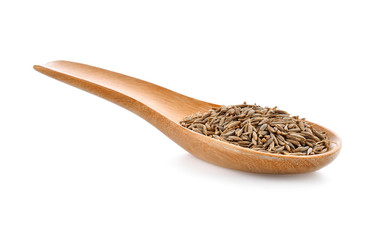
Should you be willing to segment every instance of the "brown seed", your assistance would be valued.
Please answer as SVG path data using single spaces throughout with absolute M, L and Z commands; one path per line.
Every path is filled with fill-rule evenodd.
M 241 140 L 247 141 L 251 141 L 251 138 L 248 138 L 250 137 L 245 135 L 241 137 L 243 139 Z
M 237 129 L 235 132 L 236 136 L 238 136 L 238 137 L 242 135 L 243 131 L 243 128 L 239 128 L 241 129 Z
M 288 136 L 288 138 L 294 139 L 298 141 L 306 141 L 306 140 L 302 135 L 294 133 L 290 133 Z
M 259 135 L 262 136 L 266 136 L 268 133 L 268 131 L 259 131 Z
M 311 148 L 315 147 L 314 146 L 313 144 L 309 142 L 305 142 L 305 144 L 309 146 Z
M 312 151 L 312 150 L 311 146 L 307 151 L 307 155 L 310 155 Z
M 258 139 L 256 132 L 253 132 L 252 137 L 256 142 Z
M 247 129 L 248 133 L 252 134 L 253 130 L 253 128 L 251 124 L 248 124 L 248 125 Z
M 308 150 L 309 148 L 309 146 L 303 147 L 301 146 L 296 149 L 294 150 L 297 152 L 304 152 Z
M 239 141 L 238 144 L 241 145 L 248 145 L 252 142 L 246 141 Z
M 229 109 L 227 112 L 227 114 L 232 115 L 236 114 L 235 113 L 235 109 L 233 108 Z
M 274 140 L 273 142 L 272 140 L 271 144 L 270 144 L 268 149 L 271 150 L 274 148 L 275 144 Z
M 246 115 L 247 116 L 252 116 L 255 112 L 256 111 L 252 109 L 248 111 Z
M 268 122 L 269 120 L 269 118 L 266 118 L 262 120 L 259 124 L 260 125 L 261 125 Z
M 291 151 L 290 145 L 285 145 L 285 149 L 286 148 L 288 152 L 292 152 Z
M 275 152 L 279 152 L 283 151 L 285 147 L 283 146 L 279 147 L 276 147 L 278 148 L 274 149 Z
M 303 131 L 305 130 L 305 127 L 303 121 L 299 121 L 298 124 L 299 128 Z
M 292 139 L 287 139 L 288 142 L 293 144 L 294 145 L 299 147 L 300 146 L 301 146 L 300 142 L 297 141 Z
M 240 121 L 232 121 L 234 122 L 229 122 L 231 123 L 227 124 L 226 128 L 231 128 L 236 126 L 240 124 Z
M 267 127 L 268 131 L 272 132 L 273 133 L 277 131 L 275 130 L 274 130 L 269 124 Z
M 320 133 L 316 130 L 313 128 L 311 128 L 311 129 L 315 136 L 316 135 L 320 140 L 324 140 L 325 139 L 324 135 Z
M 220 120 L 219 125 L 223 126 L 222 125 L 224 124 L 225 118 L 226 117 L 222 117 Z
M 273 138 L 271 137 L 265 142 L 264 147 L 266 147 L 273 142 Z
M 234 141 L 239 141 L 243 140 L 239 137 L 235 136 L 231 136 L 227 137 L 227 140 Z
M 326 133 L 320 131 L 315 128 L 303 118 L 296 116 L 291 116 L 285 111 L 275 108 L 262 107 L 254 105 L 245 104 L 230 106 L 222 106 L 218 108 L 212 108 L 207 112 L 194 114 L 186 117 L 179 123 L 184 127 L 201 134 L 211 137 L 215 139 L 262 152 L 269 152 L 278 154 L 299 155 L 310 155 L 323 153 L 328 151 L 330 143 Z
M 230 130 L 232 131 L 229 131 L 225 133 L 222 134 L 223 137 L 228 137 L 234 134 L 235 132 L 235 130 Z
M 265 124 L 261 125 L 261 127 L 259 129 L 259 131 L 263 131 L 267 128 L 267 124 Z M 260 125 L 260 124 L 259 123 L 259 125 Z

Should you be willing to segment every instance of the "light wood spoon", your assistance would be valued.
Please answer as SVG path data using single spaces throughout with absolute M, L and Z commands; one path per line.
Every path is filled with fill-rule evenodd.
M 146 120 L 187 151 L 199 158 L 214 164 L 228 168 L 250 172 L 279 174 L 312 172 L 325 166 L 335 159 L 341 149 L 341 140 L 335 133 L 316 124 L 317 129 L 326 132 L 331 142 L 330 148 L 326 153 L 306 156 L 293 156 L 264 153 L 237 146 L 208 137 L 187 129 L 179 125 L 179 121 L 185 117 L 194 113 L 205 112 L 220 105 L 210 103 L 191 98 L 154 84 L 132 77 L 95 67 L 67 61 L 55 61 L 42 65 L 35 65 L 34 69 L 46 75 L 106 99 L 131 111 Z

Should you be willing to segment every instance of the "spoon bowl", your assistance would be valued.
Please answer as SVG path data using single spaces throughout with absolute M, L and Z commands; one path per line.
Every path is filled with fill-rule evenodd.
M 187 151 L 198 158 L 223 167 L 249 172 L 278 174 L 302 173 L 315 171 L 325 166 L 334 160 L 340 152 L 341 146 L 341 139 L 333 132 L 321 126 L 314 124 L 317 129 L 326 132 L 331 143 L 328 151 L 322 154 L 303 156 L 295 156 L 258 152 L 250 149 L 237 146 L 208 137 L 182 127 L 179 123 L 185 116 L 200 112 L 205 112 L 214 107 L 221 107 L 219 105 L 198 100 L 178 93 L 154 84 L 135 78 L 114 72 L 83 64 L 66 61 L 54 61 L 43 65 L 35 65 L 34 69 L 46 75 L 86 91 L 110 101 L 131 111 L 147 121 Z

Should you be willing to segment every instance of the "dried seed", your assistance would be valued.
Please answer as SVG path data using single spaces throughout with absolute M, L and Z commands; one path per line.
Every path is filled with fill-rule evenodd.
M 228 137 L 234 134 L 235 132 L 235 130 L 230 130 L 232 131 L 229 131 L 225 133 L 224 133 L 220 136 L 227 137 Z
M 231 136 L 227 137 L 227 140 L 234 141 L 239 141 L 243 140 L 239 137 L 235 136 Z
M 219 125 L 223 126 L 222 125 L 224 124 L 225 118 L 226 117 L 222 117 L 220 120 Z
M 253 132 L 252 137 L 256 142 L 258 140 L 257 133 L 255 132 Z
M 232 122 L 231 122 L 224 127 L 228 128 L 232 128 L 240 124 L 240 121 L 234 121 Z
M 304 152 L 309 149 L 309 146 L 305 146 L 305 147 L 300 146 L 300 148 L 299 146 L 296 150 L 295 148 L 295 152 Z
M 311 129 L 315 136 L 316 135 L 320 140 L 324 140 L 325 139 L 324 135 L 320 133 L 316 130 L 313 128 L 311 128 Z
M 241 145 L 248 145 L 252 142 L 246 141 L 239 141 L 238 144 Z
M 285 145 L 285 149 L 286 148 L 288 152 L 292 152 L 291 151 L 290 145 Z
M 212 108 L 208 112 L 194 114 L 186 117 L 179 123 L 184 127 L 196 132 L 213 138 L 222 141 L 261 152 L 269 152 L 279 154 L 298 155 L 310 155 L 323 153 L 328 151 L 330 142 L 326 134 L 317 130 L 303 118 L 296 116 L 291 116 L 285 111 L 275 108 L 262 107 L 255 105 L 249 105 L 244 102 L 244 104 L 231 106 L 222 106 L 218 108 Z
M 265 124 L 261 125 L 261 127 L 259 129 L 259 131 L 263 131 L 267 128 L 267 124 Z M 259 123 L 259 125 L 260 125 L 260 124 Z
M 299 128 L 303 131 L 305 130 L 305 127 L 303 121 L 299 121 L 298 124 Z
M 307 155 L 310 155 L 312 152 L 312 148 L 310 147 L 307 151 Z
M 297 141 L 292 139 L 287 139 L 287 142 L 299 147 L 300 146 L 301 146 L 300 142 Z
M 268 150 L 270 151 L 274 148 L 275 144 L 275 143 L 273 140 L 269 146 Z
M 248 124 L 248 125 L 247 129 L 248 133 L 252 134 L 253 130 L 253 128 L 251 124 Z
M 268 132 L 269 131 L 273 133 L 277 131 L 273 130 L 275 129 L 273 128 L 269 125 L 267 125 Z
M 237 129 L 235 132 L 236 136 L 239 136 L 237 137 L 241 136 L 242 132 L 243 134 L 243 128 L 239 128 L 241 129 Z
M 252 116 L 255 112 L 256 111 L 252 109 L 248 111 L 246 115 L 247 116 Z
M 284 150 L 285 147 L 283 146 L 279 147 L 278 147 L 273 150 L 276 152 L 282 152 L 280 151 Z
M 273 138 L 271 137 L 265 142 L 264 147 L 266 147 L 273 142 Z

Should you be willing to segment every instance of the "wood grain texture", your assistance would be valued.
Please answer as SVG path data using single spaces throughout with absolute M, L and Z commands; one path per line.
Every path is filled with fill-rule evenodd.
M 335 133 L 321 126 L 314 124 L 320 131 L 325 131 L 332 142 L 329 151 L 323 154 L 304 156 L 289 156 L 258 152 L 216 140 L 189 130 L 179 125 L 179 121 L 184 117 L 194 113 L 207 111 L 213 107 L 219 107 L 219 105 L 206 102 L 191 98 L 154 84 L 132 77 L 95 67 L 83 64 L 66 61 L 56 61 L 41 65 L 35 65 L 34 69 L 46 75 L 96 95 L 119 105 L 143 118 L 158 129 L 183 148 L 198 158 L 223 167 L 250 172 L 278 174 L 297 173 L 303 173 L 317 170 L 325 166 L 335 159 L 341 150 L 341 140 Z

